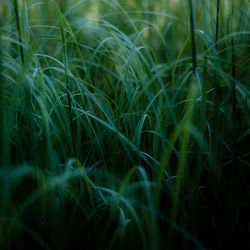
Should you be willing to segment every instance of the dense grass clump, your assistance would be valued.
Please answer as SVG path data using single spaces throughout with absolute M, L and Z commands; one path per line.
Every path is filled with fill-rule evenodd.
M 249 66 L 249 1 L 191 0 L 156 1 L 56 0 L 1 0 L 0 5 L 0 224 L 0 249 L 142 249 L 146 250 L 171 249 L 248 249 L 250 234 L 250 172 L 248 143 L 250 131 Z

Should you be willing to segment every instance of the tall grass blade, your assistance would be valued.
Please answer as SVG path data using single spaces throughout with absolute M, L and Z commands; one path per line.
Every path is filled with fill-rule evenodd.
M 24 47 L 22 36 L 21 25 L 20 21 L 19 6 L 18 2 L 20 1 L 17 0 L 13 0 L 14 2 L 14 8 L 15 12 L 16 26 L 18 34 L 18 39 L 20 43 L 19 47 L 21 55 L 21 59 L 24 66 L 25 60 L 24 54 L 24 50 L 23 45 Z
M 0 139 L 1 137 L 0 144 L 0 168 L 6 165 L 6 145 L 7 147 L 6 138 L 6 133 L 7 135 L 6 127 L 6 123 L 5 104 L 4 83 L 3 73 L 2 60 L 2 49 L 0 49 Z M 0 31 L 0 43 L 2 42 L 1 37 L 2 39 L 1 29 Z M 0 24 L 1 26 L 1 22 Z
M 196 66 L 197 68 L 196 61 L 196 49 L 195 32 L 196 32 L 195 25 L 195 13 L 193 0 L 189 0 L 190 16 L 190 24 L 191 36 L 192 52 L 192 60 L 193 64 L 192 66 L 193 74 L 196 75 Z

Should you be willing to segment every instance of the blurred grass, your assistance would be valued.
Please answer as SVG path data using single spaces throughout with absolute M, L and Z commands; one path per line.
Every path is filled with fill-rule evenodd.
M 249 182 L 249 153 L 248 149 L 249 133 L 249 5 L 248 1 L 208 1 L 200 0 L 150 1 L 82 0 L 52 1 L 22 0 L 4 1 L 0 2 L 0 159 L 0 249 L 74 249 L 214 249 L 235 248 L 248 249 L 250 196 Z

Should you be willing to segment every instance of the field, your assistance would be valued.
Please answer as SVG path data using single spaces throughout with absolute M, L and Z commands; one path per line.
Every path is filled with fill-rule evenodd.
M 1 0 L 0 5 L 0 249 L 130 249 L 146 250 L 199 249 L 250 249 L 250 153 L 248 147 L 250 136 L 250 73 L 249 51 L 250 41 L 250 4 L 248 0 L 133 0 L 8 0 Z

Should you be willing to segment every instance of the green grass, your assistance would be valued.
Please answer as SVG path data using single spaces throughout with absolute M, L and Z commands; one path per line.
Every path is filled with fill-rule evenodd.
M 0 212 L 0 249 L 103 249 L 222 249 L 233 248 L 248 249 L 250 196 L 250 181 L 248 141 L 250 132 L 249 65 L 249 1 L 207 1 L 203 0 L 141 1 L 69 0 L 65 1 L 3 0 L 0 4 Z

